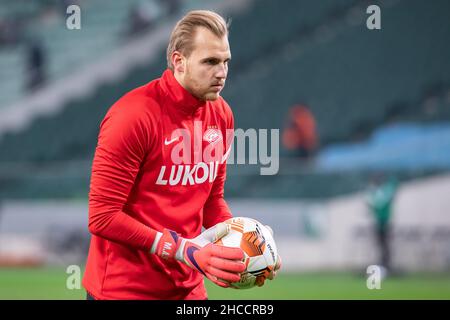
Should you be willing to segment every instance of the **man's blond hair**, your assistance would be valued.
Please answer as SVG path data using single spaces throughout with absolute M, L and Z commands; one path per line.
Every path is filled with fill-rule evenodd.
M 172 32 L 167 50 L 167 64 L 169 69 L 173 70 L 173 65 L 171 60 L 171 56 L 174 51 L 178 51 L 187 57 L 190 55 L 194 48 L 193 40 L 194 40 L 196 29 L 199 27 L 203 27 L 210 31 L 215 35 L 220 38 L 228 35 L 228 26 L 223 17 L 213 11 L 205 10 L 194 10 L 186 14 L 182 19 L 178 21 Z

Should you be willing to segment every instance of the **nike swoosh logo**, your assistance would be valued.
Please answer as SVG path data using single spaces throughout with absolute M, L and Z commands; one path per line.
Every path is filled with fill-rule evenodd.
M 193 246 L 189 246 L 186 250 L 186 253 L 189 259 L 189 262 L 193 264 L 195 268 L 202 273 L 202 274 L 206 276 L 206 275 L 200 267 L 195 259 L 194 255 L 195 251 L 199 250 L 199 249 Z
M 177 137 L 170 140 L 166 140 L 168 139 L 166 137 L 164 143 L 166 146 L 176 141 L 178 141 L 179 137 Z
M 231 144 L 227 151 L 223 156 L 220 163 L 223 164 L 227 159 L 230 153 L 232 145 Z

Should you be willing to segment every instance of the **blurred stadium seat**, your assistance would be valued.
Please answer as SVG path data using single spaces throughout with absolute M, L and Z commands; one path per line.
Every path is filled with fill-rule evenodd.
M 296 103 L 307 103 L 316 117 L 322 148 L 334 142 L 351 141 L 367 137 L 371 131 L 384 124 L 394 112 L 396 117 L 407 119 L 414 113 L 416 121 L 424 121 L 430 118 L 422 108 L 429 86 L 437 85 L 448 89 L 450 82 L 450 43 L 443 40 L 450 38 L 450 23 L 447 16 L 448 3 L 444 1 L 423 10 L 421 0 L 408 1 L 408 11 L 399 5 L 402 1 L 386 1 L 389 5 L 383 10 L 384 32 L 372 32 L 360 26 L 366 21 L 353 13 L 358 9 L 363 16 L 365 1 L 323 1 L 319 2 L 289 1 L 276 2 L 265 0 L 257 1 L 240 15 L 234 15 L 230 35 L 233 57 L 229 82 L 223 94 L 234 110 L 237 128 L 282 128 L 289 107 Z M 160 49 L 159 58 L 133 70 L 124 78 L 109 84 L 105 83 L 88 96 L 67 102 L 61 112 L 37 119 L 23 132 L 4 135 L 0 142 L 0 161 L 34 163 L 51 166 L 54 161 L 78 160 L 87 162 L 93 156 L 99 124 L 107 110 L 122 94 L 158 76 L 165 68 L 164 48 Z M 321 172 L 320 168 L 308 167 L 287 159 L 282 169 L 290 173 L 279 177 L 262 177 L 255 174 L 240 174 L 244 168 L 230 168 L 230 178 L 227 183 L 227 193 L 232 196 L 327 197 L 331 195 L 355 191 L 364 186 L 367 174 L 363 171 L 346 174 Z M 124 29 L 126 5 L 118 2 L 101 11 L 103 1 L 88 2 L 99 14 L 95 16 L 87 14 L 85 29 L 74 37 L 65 37 L 68 30 L 49 25 L 41 33 L 53 57 L 50 69 L 51 76 L 56 78 L 70 72 L 71 62 L 83 63 L 122 44 L 117 35 Z M 19 193 L 35 185 L 34 196 L 56 194 L 67 196 L 87 192 L 89 176 L 81 165 L 78 184 L 63 176 L 45 194 L 40 181 L 32 182 L 34 178 L 24 177 L 17 179 Z M 4 51 L 0 64 L 15 66 L 23 62 L 13 53 Z M 448 120 L 450 113 L 442 98 L 438 98 L 442 105 L 435 119 Z M 14 80 L 0 90 L 19 93 Z M 7 194 L 20 196 L 9 185 Z M 414 173 L 409 172 L 399 176 L 414 177 Z M 394 109 L 401 102 L 406 108 Z M 260 181 L 270 181 L 269 187 Z M 113 27 L 109 21 L 116 21 Z

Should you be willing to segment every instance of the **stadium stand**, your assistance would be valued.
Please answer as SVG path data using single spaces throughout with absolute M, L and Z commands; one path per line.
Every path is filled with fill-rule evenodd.
M 446 15 L 438 6 L 429 8 L 424 13 L 420 8 L 421 1 L 409 1 L 409 11 L 397 5 L 383 11 L 384 26 L 389 32 L 372 32 L 357 25 L 349 25 L 342 27 L 324 42 L 315 40 L 313 36 L 302 36 L 295 38 L 278 49 L 278 55 L 260 53 L 261 64 L 229 82 L 225 95 L 234 107 L 239 127 L 281 128 L 288 109 L 291 105 L 301 102 L 307 103 L 316 116 L 322 142 L 326 144 L 332 142 L 350 138 L 353 130 L 361 122 L 372 127 L 382 121 L 391 105 L 399 101 L 412 104 L 420 99 L 424 88 L 434 83 L 449 83 L 450 77 L 448 58 L 450 51 L 450 43 L 444 40 L 450 38 L 450 28 Z M 342 13 L 343 24 L 346 14 Z M 338 117 L 345 112 L 346 117 Z M 411 30 L 414 20 L 415 28 Z
M 234 109 L 237 128 L 282 128 L 290 106 L 297 103 L 305 103 L 312 109 L 317 121 L 322 148 L 334 143 L 365 139 L 377 128 L 393 120 L 412 120 L 418 122 L 450 120 L 450 111 L 444 94 L 450 86 L 450 42 L 444 40 L 450 38 L 449 2 L 441 0 L 423 10 L 420 0 L 408 1 L 408 11 L 398 5 L 401 1 L 375 1 L 383 6 L 383 30 L 370 32 L 365 26 L 365 9 L 368 1 L 323 1 L 317 2 L 256 0 L 248 11 L 232 17 L 230 40 L 233 56 L 230 75 L 223 95 Z M 134 70 L 113 84 L 103 84 L 88 97 L 68 102 L 62 111 L 49 117 L 36 119 L 24 132 L 5 134 L 0 141 L 0 163 L 18 162 L 33 163 L 35 175 L 9 178 L 0 191 L 9 197 L 22 196 L 72 196 L 87 194 L 89 176 L 85 173 L 95 149 L 98 126 L 106 111 L 119 97 L 132 88 L 142 85 L 161 74 L 166 65 L 163 47 L 158 59 Z M 325 197 L 360 190 L 367 185 L 367 172 L 323 172 L 320 167 L 308 166 L 283 158 L 280 174 L 275 176 L 259 176 L 249 166 L 230 167 L 226 191 L 228 196 L 265 197 Z M 93 51 L 99 46 L 108 51 L 114 40 L 106 35 L 101 45 L 94 40 L 101 37 L 103 27 L 96 26 L 88 33 L 99 32 L 93 41 L 80 35 L 76 47 L 83 47 L 85 42 L 92 44 Z M 47 172 L 58 163 L 70 160 L 82 163 L 61 171 L 54 180 L 48 179 Z M 399 179 L 408 179 L 432 173 L 437 168 L 427 167 L 417 171 L 402 170 L 398 175 Z M 87 49 L 75 55 L 73 59 L 90 59 Z M 52 69 L 56 76 L 64 64 L 61 59 Z M 429 96 L 430 88 L 439 88 L 441 94 Z M 106 23 L 110 19 L 125 19 L 115 16 L 98 19 Z M 53 50 L 62 50 L 60 40 Z M 13 53 L 7 59 L 17 59 Z M 117 34 L 118 28 L 111 32 Z

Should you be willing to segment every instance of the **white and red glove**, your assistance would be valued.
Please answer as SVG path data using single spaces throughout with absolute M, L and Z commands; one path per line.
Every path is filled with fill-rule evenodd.
M 281 262 L 281 258 L 279 254 L 278 254 L 276 263 L 273 270 L 272 270 L 267 278 L 263 277 L 258 278 L 256 285 L 260 287 L 263 286 L 266 279 L 273 280 L 276 276 L 277 272 L 281 267 L 282 263 Z M 269 225 L 265 225 L 265 227 L 269 230 L 273 237 L 273 230 Z
M 182 237 L 177 233 L 168 229 L 164 229 L 162 233 L 159 233 L 152 247 L 151 252 L 165 259 L 175 259 L 184 263 L 193 269 L 200 272 L 218 286 L 225 287 L 229 287 L 231 282 L 236 282 L 240 280 L 240 273 L 244 271 L 246 267 L 242 261 L 244 258 L 244 254 L 241 248 L 232 248 L 214 244 L 214 242 L 228 234 L 230 227 L 227 223 L 220 223 L 206 230 L 197 237 L 192 239 L 187 239 Z

